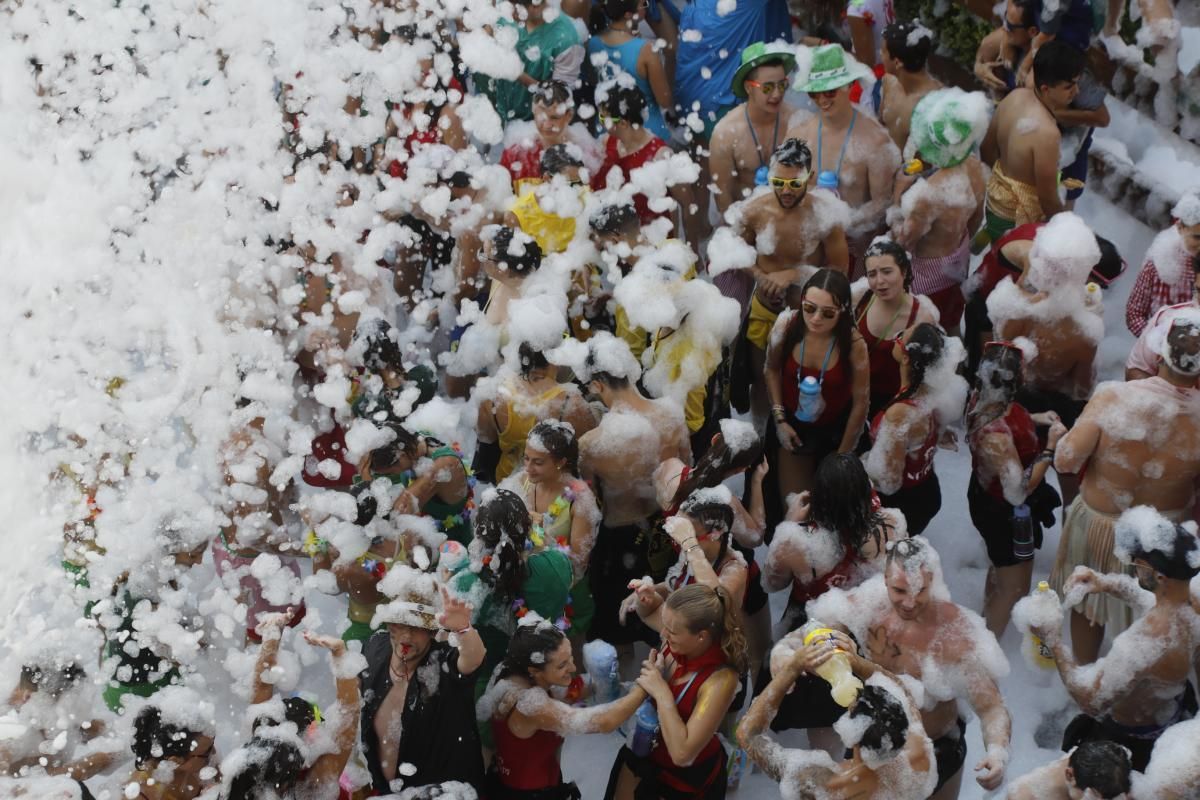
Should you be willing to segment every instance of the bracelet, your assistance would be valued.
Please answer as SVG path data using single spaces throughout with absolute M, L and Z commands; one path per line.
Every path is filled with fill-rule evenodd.
M 690 554 L 691 551 L 695 549 L 700 548 L 700 545 L 697 543 L 685 549 L 685 554 Z
M 469 624 L 462 629 L 458 630 L 454 630 L 443 628 L 443 629 L 450 633 L 460 636 L 464 635 L 474 630 L 473 626 Z
M 1050 448 L 1046 448 L 1042 450 L 1042 455 L 1045 455 L 1053 457 L 1055 454 L 1055 450 Z

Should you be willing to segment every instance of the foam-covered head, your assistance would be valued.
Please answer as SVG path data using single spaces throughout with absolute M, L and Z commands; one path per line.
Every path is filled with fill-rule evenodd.
M 394 624 L 436 631 L 439 596 L 437 581 L 433 575 L 403 564 L 398 564 L 391 567 L 377 585 L 378 590 L 389 598 L 389 602 L 378 605 L 371 626 L 377 627 L 383 624 Z
M 641 368 L 625 341 L 610 333 L 602 331 L 595 334 L 587 340 L 588 356 L 584 374 L 579 377 L 588 382 L 597 381 L 612 388 L 620 388 L 635 382 L 641 376 Z
M 531 430 L 526 442 L 527 456 L 532 448 L 533 452 L 546 454 L 558 464 L 570 475 L 578 476 L 579 445 L 573 427 L 570 422 L 554 419 L 548 419 L 537 423 Z
M 1172 371 L 1187 376 L 1200 375 L 1200 311 L 1186 309 L 1173 319 L 1166 331 L 1162 333 L 1158 351 L 1164 362 Z
M 574 668 L 570 647 L 565 635 L 555 624 L 543 618 L 535 612 L 529 612 L 520 620 L 516 631 L 510 640 L 507 652 L 497 674 L 498 679 L 516 675 L 539 683 L 539 678 L 551 685 L 564 685 L 570 681 Z M 546 680 L 548 673 L 551 679 Z
M 1037 234 L 1029 254 L 1028 280 L 1039 290 L 1052 291 L 1064 287 L 1077 287 L 1081 292 L 1092 269 L 1101 260 L 1101 252 L 1094 233 L 1078 215 L 1070 212 L 1062 212 L 1051 219 Z
M 1182 225 L 1187 227 L 1200 226 L 1200 192 L 1194 190 L 1183 194 L 1172 210 L 1172 216 Z
M 912 114 L 910 137 L 906 146 L 906 156 L 918 154 L 923 160 L 940 168 L 954 167 L 966 160 L 986 134 L 990 120 L 991 102 L 983 92 L 966 92 L 957 88 L 948 88 L 929 93 L 919 101 Z
M 1200 573 L 1200 545 L 1197 541 L 1195 523 L 1177 524 L 1167 519 L 1152 507 L 1143 505 L 1132 508 L 1123 513 L 1115 525 L 1114 553 L 1124 563 L 1144 561 L 1157 572 L 1170 579 L 1187 581 Z
M 884 576 L 889 598 L 893 608 L 902 619 L 913 619 L 919 616 L 933 600 L 948 598 L 942 575 L 939 554 L 922 535 L 911 538 L 890 542 L 887 547 Z
M 681 503 L 678 513 L 689 518 L 700 525 L 707 534 L 723 539 L 728 536 L 733 527 L 734 515 L 732 507 L 732 496 L 728 488 L 722 485 L 713 487 L 696 489 Z
M 790 167 L 799 169 L 806 172 L 810 172 L 812 167 L 812 153 L 806 142 L 795 137 L 787 139 L 778 146 L 773 153 L 770 160 L 770 166 L 772 171 L 778 166 Z
M 859 746 L 864 760 L 871 767 L 893 759 L 906 742 L 909 725 L 908 717 L 902 702 L 882 686 L 868 684 L 859 692 L 857 700 L 835 724 L 835 729 L 847 747 Z

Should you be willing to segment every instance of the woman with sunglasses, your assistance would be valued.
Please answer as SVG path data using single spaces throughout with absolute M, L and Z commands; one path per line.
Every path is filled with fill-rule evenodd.
M 820 269 L 804 285 L 797 305 L 782 313 L 772 329 L 766 359 L 765 380 L 772 407 L 772 423 L 779 444 L 776 451 L 777 466 L 771 465 L 777 477 L 776 515 L 767 514 L 778 519 L 778 503 L 789 495 L 809 488 L 816 465 L 828 454 L 853 452 L 861 436 L 868 409 L 869 381 L 869 357 L 864 338 L 854 327 L 850 309 L 851 291 L 845 274 L 831 269 Z
M 870 373 L 869 415 L 872 419 L 892 401 L 901 387 L 900 365 L 893 356 L 893 344 L 905 330 L 922 323 L 937 323 L 937 313 L 928 302 L 922 302 L 922 296 L 911 294 L 913 271 L 908 253 L 899 244 L 887 237 L 877 237 L 864 254 L 868 290 L 856 301 L 854 314 L 857 330 L 862 336 L 869 353 Z
M 983 614 L 988 628 L 999 638 L 1007 628 L 1013 605 L 1030 591 L 1034 551 L 1041 546 L 1043 524 L 1054 524 L 1054 510 L 1061 502 L 1057 492 L 1043 480 L 1054 459 L 1055 448 L 1067 430 L 1054 412 L 1032 415 L 1014 400 L 1022 387 L 1023 356 L 1020 349 L 1008 342 L 986 343 L 967 413 L 967 436 L 972 458 L 972 473 L 968 489 L 968 503 L 972 520 L 985 542 L 991 566 L 986 583 Z M 1043 445 L 1037 426 L 1049 427 Z
M 671 133 L 664 119 L 663 109 L 673 110 L 672 87 L 662 59 L 653 43 L 639 36 L 639 24 L 645 16 L 648 4 L 645 0 L 601 0 L 593 4 L 591 14 L 592 37 L 587 41 L 588 63 L 596 66 L 598 83 L 616 82 L 621 74 L 632 78 L 647 106 L 646 129 L 663 140 L 669 140 Z

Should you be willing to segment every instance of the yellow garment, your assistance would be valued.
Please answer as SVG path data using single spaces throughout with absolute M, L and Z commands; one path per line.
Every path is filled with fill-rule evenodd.
M 530 414 L 522 414 L 517 411 L 510 397 L 503 400 L 507 413 L 508 420 L 504 429 L 499 431 L 498 444 L 501 454 L 496 470 L 497 484 L 515 471 L 522 456 L 529 433 L 536 423 L 547 416 L 561 416 L 561 412 L 557 415 L 548 415 L 539 413 L 543 404 L 563 394 L 566 388 L 561 385 L 556 385 L 524 404 L 536 413 Z
M 684 360 L 693 360 L 693 368 L 705 376 L 704 381 L 689 392 L 684 403 L 685 420 L 690 432 L 694 433 L 703 427 L 706 419 L 707 382 L 720 362 L 721 353 L 697 348 L 693 341 L 683 336 L 677 330 L 664 335 L 660 332 L 653 343 L 652 366 L 662 363 L 666 365 L 668 382 L 677 383 L 682 377 Z
M 615 310 L 615 316 L 616 336 L 627 343 L 635 359 L 639 361 L 648 344 L 648 333 L 643 328 L 632 326 L 628 318 L 628 314 L 622 306 L 618 305 Z
M 1045 220 L 1045 215 L 1038 197 L 1036 187 L 1016 180 L 1006 175 L 998 160 L 993 169 L 987 188 L 987 207 L 995 215 L 1011 221 L 1016 225 Z
M 512 207 L 511 211 L 517 218 L 523 232 L 534 238 L 545 255 L 564 251 L 575 235 L 576 225 L 575 219 L 570 217 L 565 218 L 545 212 L 540 205 L 533 186 L 525 186 Z
M 765 307 L 755 292 L 751 298 L 747 327 L 747 339 L 757 348 L 765 351 L 768 345 L 770 333 L 779 314 Z

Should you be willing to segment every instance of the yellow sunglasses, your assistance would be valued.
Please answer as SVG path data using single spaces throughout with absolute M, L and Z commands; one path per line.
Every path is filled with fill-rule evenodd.
M 809 178 L 808 174 L 802 174 L 800 178 L 788 179 L 773 176 L 769 176 L 768 180 L 771 187 L 776 188 L 786 188 L 794 191 L 798 191 L 808 183 Z

